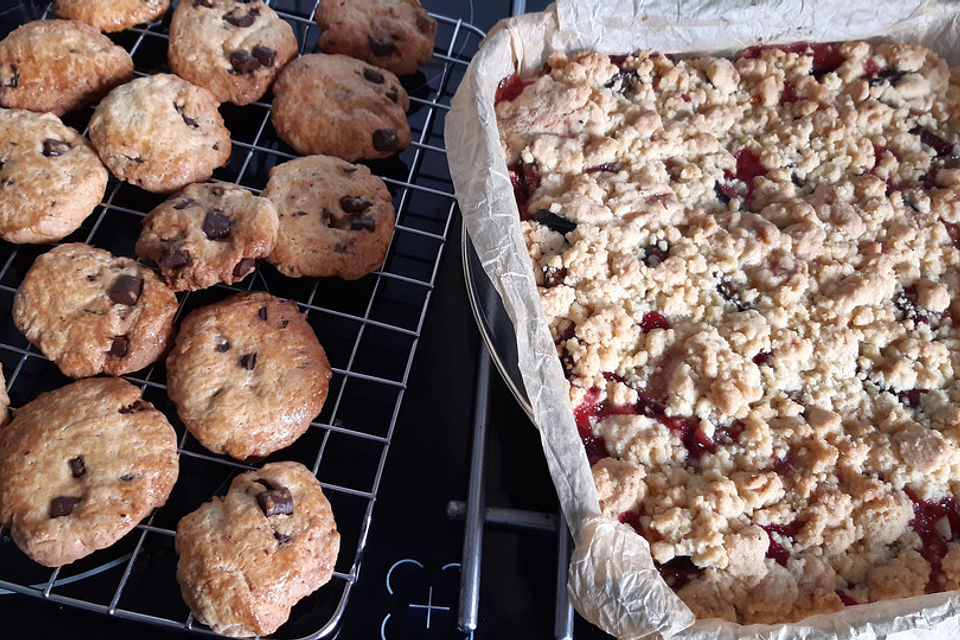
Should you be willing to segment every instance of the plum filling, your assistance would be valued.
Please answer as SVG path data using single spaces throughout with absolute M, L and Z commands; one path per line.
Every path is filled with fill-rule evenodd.
M 670 329 L 671 326 L 668 320 L 660 312 L 654 311 L 645 313 L 640 323 L 641 329 L 645 334 L 655 329 Z
M 895 295 L 894 300 L 894 306 L 901 312 L 903 319 L 913 320 L 915 324 L 929 324 L 940 319 L 941 314 L 930 310 L 924 307 L 919 303 L 917 289 L 915 285 L 911 285 Z
M 521 220 L 528 220 L 533 217 L 529 212 L 529 205 L 532 195 L 540 185 L 540 178 L 535 164 L 520 163 L 511 164 L 508 168 L 510 177 Z
M 772 534 L 776 533 L 782 538 L 792 540 L 802 527 L 802 523 L 796 521 L 788 525 L 758 525 L 767 532 L 770 543 L 766 555 L 766 557 L 774 560 L 785 568 L 790 555 L 786 549 Z
M 839 68 L 845 60 L 840 50 L 841 44 L 837 42 L 823 43 L 796 42 L 791 44 L 755 46 L 744 49 L 740 54 L 740 58 L 750 59 L 759 57 L 764 50 L 779 50 L 800 55 L 812 56 L 813 60 L 810 74 L 818 78 Z
M 621 523 L 630 525 L 638 534 L 642 534 L 642 526 L 640 520 L 642 514 L 640 512 L 633 510 L 628 510 L 618 515 L 618 521 Z
M 920 538 L 922 545 L 919 551 L 922 557 L 931 564 L 931 576 L 926 589 L 928 593 L 938 591 L 940 579 L 942 575 L 942 560 L 948 551 L 948 544 L 960 541 L 960 503 L 952 496 L 943 498 L 935 502 L 921 500 L 908 488 L 904 490 L 913 503 L 914 518 L 909 524 Z M 937 527 L 937 523 L 945 517 L 949 525 L 950 533 L 949 537 L 944 537 Z
M 663 564 L 655 563 L 659 572 L 667 584 L 674 590 L 678 590 L 698 577 L 703 573 L 703 569 L 694 565 L 690 557 L 686 556 L 678 556 Z
M 495 105 L 504 102 L 510 102 L 518 98 L 525 88 L 534 82 L 533 80 L 522 80 L 516 72 L 510 76 L 503 79 L 498 85 L 495 95 Z

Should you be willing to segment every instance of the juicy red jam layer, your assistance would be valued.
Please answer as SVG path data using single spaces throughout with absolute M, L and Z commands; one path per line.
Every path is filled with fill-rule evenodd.
M 790 554 L 782 544 L 776 540 L 771 534 L 776 533 L 785 538 L 793 540 L 802 527 L 802 523 L 795 522 L 788 525 L 777 525 L 773 524 L 765 525 L 758 525 L 767 532 L 769 539 L 769 545 L 766 557 L 774 560 L 783 567 L 786 567 Z
M 698 577 L 703 574 L 703 569 L 694 565 L 690 557 L 684 556 L 677 556 L 665 564 L 654 563 L 666 583 L 675 591 L 680 589 L 687 584 Z
M 521 80 L 516 72 L 510 76 L 503 79 L 498 85 L 495 95 L 495 105 L 504 102 L 510 102 L 516 99 L 522 93 L 524 88 L 535 82 L 532 80 Z
M 519 162 L 508 166 L 509 174 L 521 220 L 530 220 L 533 216 L 529 211 L 529 205 L 532 195 L 540 186 L 540 178 L 536 164 L 531 164 Z
M 906 493 L 913 503 L 914 517 L 910 525 L 920 538 L 922 545 L 919 551 L 921 555 L 931 566 L 931 577 L 926 589 L 928 593 L 940 590 L 939 584 L 942 573 L 941 563 L 948 550 L 949 543 L 960 542 L 960 504 L 953 496 L 934 502 L 920 500 L 908 487 Z M 946 538 L 940 534 L 936 527 L 937 522 L 944 518 L 948 520 L 950 531 L 950 537 Z
M 655 329 L 670 329 L 671 326 L 667 318 L 657 311 L 646 312 L 640 323 L 641 329 L 645 334 Z

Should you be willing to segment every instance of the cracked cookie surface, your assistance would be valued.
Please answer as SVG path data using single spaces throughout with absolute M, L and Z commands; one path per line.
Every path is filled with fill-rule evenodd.
M 405 115 L 409 105 L 409 98 L 396 76 L 391 72 L 343 55 L 311 54 L 299 57 L 284 68 L 274 86 L 274 99 L 271 118 L 279 136 L 301 155 L 320 154 L 336 156 L 348 161 L 384 158 L 403 150 L 410 144 L 410 127 Z M 324 114 L 322 118 L 315 117 L 316 112 Z
M 106 188 L 108 173 L 87 140 L 52 114 L 40 114 L 22 110 L 0 109 L 0 238 L 15 243 L 42 243 L 61 239 L 75 231 L 101 200 Z
M 383 264 L 393 232 L 395 215 L 390 194 L 384 182 L 364 166 L 352 164 L 335 157 L 318 155 L 291 160 L 272 169 L 269 182 L 262 195 L 272 200 L 277 207 L 280 223 L 277 245 L 267 259 L 282 273 L 289 276 L 337 276 L 350 280 L 359 278 L 377 269 Z
M 79 378 L 102 374 L 121 375 L 142 369 L 165 353 L 173 330 L 173 321 L 178 305 L 175 295 L 153 271 L 126 257 L 115 257 L 107 251 L 78 242 L 58 246 L 39 256 L 28 271 L 15 295 L 12 314 L 16 327 L 69 377 Z
M 210 178 L 214 169 L 225 164 L 229 158 L 231 149 L 230 133 L 225 127 L 215 99 L 206 89 L 194 85 L 172 74 L 158 74 L 136 79 L 115 89 L 98 105 L 90 122 L 90 138 L 102 161 L 117 178 L 150 191 L 164 193 L 175 191 L 192 182 L 201 182 Z
M 9 108 L 25 109 L 38 112 L 51 112 L 59 116 L 96 102 L 113 88 L 130 80 L 133 76 L 134 64 L 128 53 L 94 28 L 84 23 L 70 20 L 40 20 L 21 25 L 0 41 L 0 105 Z
M 291 26 L 281 18 L 262 0 L 247 2 L 243 0 L 185 0 L 176 7 L 171 21 L 168 57 L 171 68 L 176 74 L 197 85 L 207 88 L 218 101 L 244 105 L 253 102 L 263 96 L 285 64 L 296 55 L 298 45 Z
M 264 636 L 272 633 L 288 619 L 292 606 L 330 580 L 339 550 L 340 538 L 331 508 L 316 477 L 304 466 L 295 462 L 276 462 L 234 478 L 226 495 L 214 498 L 180 520 L 176 534 L 176 549 L 179 555 L 177 578 L 185 601 L 198 620 L 210 626 L 214 632 L 231 637 Z
M 356 0 L 352 2 L 343 2 L 339 0 L 320 0 L 315 13 L 315 20 L 323 31 L 317 45 L 317 51 L 347 55 L 381 67 L 399 75 L 416 73 L 418 65 L 428 61 L 432 55 L 438 24 L 421 5 L 419 0 L 386 1 L 380 0 Z
M 266 257 L 273 249 L 277 239 L 278 220 L 276 210 L 269 199 L 257 196 L 237 185 L 226 183 L 191 184 L 182 192 L 170 198 L 150 212 L 143 221 L 143 229 L 136 245 L 137 256 L 157 265 L 165 281 L 176 291 L 202 289 L 220 282 L 231 284 L 238 282 L 254 271 L 257 258 Z
M 182 323 L 174 345 L 166 360 L 168 393 L 186 427 L 207 449 L 239 459 L 265 456 L 290 444 L 306 431 L 323 406 L 332 373 L 325 353 L 309 323 L 293 302 L 284 301 L 264 292 L 244 292 L 191 312 Z
M 169 0 L 56 0 L 55 4 L 58 17 L 82 21 L 104 32 L 115 32 L 124 30 L 140 24 L 150 22 L 163 16 L 169 7 Z
M 118 541 L 155 508 L 164 504 L 178 476 L 177 435 L 162 413 L 141 398 L 140 389 L 120 378 L 97 378 L 78 381 L 39 396 L 19 409 L 11 423 L 0 430 L 0 522 L 7 526 L 17 546 L 34 560 L 49 567 L 67 564 Z
M 916 45 L 853 42 L 749 48 L 733 60 L 709 57 L 677 58 L 648 50 L 625 56 L 553 54 L 542 76 L 504 79 L 496 98 L 501 135 L 544 312 L 569 383 L 571 406 L 593 470 L 602 510 L 645 536 L 663 577 L 700 618 L 719 617 L 743 623 L 779 623 L 855 604 L 958 588 L 960 559 L 960 409 L 960 342 L 954 322 L 960 278 L 960 169 L 957 164 L 960 117 L 959 75 L 934 53 Z

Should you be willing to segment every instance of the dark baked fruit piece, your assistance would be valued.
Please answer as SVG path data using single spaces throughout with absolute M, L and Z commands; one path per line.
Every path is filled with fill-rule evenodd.
M 151 211 L 143 221 L 143 229 L 136 245 L 137 254 L 141 259 L 157 265 L 165 281 L 176 291 L 202 289 L 220 282 L 230 284 L 240 281 L 254 271 L 257 258 L 264 257 L 272 251 L 276 243 L 278 223 L 277 213 L 270 199 L 255 196 L 243 187 L 227 183 L 202 183 L 189 185 L 184 191 L 172 197 Z
M 125 30 L 139 24 L 150 22 L 163 16 L 169 7 L 169 0 L 56 0 L 55 4 L 58 17 L 80 20 L 104 32 L 115 32 Z
M 225 453 L 237 459 L 265 456 L 290 444 L 304 432 L 321 409 L 327 394 L 331 371 L 325 353 L 312 328 L 294 303 L 282 300 L 264 292 L 245 292 L 191 312 L 183 322 L 167 361 L 167 391 L 187 429 L 207 448 L 215 453 Z
M 363 60 L 401 75 L 415 73 L 419 64 L 426 62 L 432 55 L 438 24 L 421 6 L 419 0 L 406 0 L 390 2 L 379 0 L 356 0 L 349 2 L 338 0 L 321 0 L 315 12 L 316 22 L 323 30 L 317 46 L 318 51 L 343 54 Z
M 129 53 L 86 23 L 70 20 L 41 20 L 23 24 L 0 41 L 0 104 L 4 107 L 54 113 L 59 116 L 97 101 L 112 89 L 132 78 L 134 66 Z
M 171 20 L 168 58 L 171 68 L 176 74 L 197 85 L 207 88 L 218 101 L 244 105 L 259 99 L 267 90 L 284 65 L 296 55 L 298 46 L 292 27 L 281 18 L 262 0 L 185 0 L 178 5 Z
M 316 477 L 304 466 L 295 462 L 276 462 L 234 478 L 226 495 L 214 498 L 183 518 L 177 526 L 176 549 L 179 555 L 177 577 L 184 600 L 199 621 L 210 626 L 214 632 L 231 637 L 264 636 L 272 633 L 288 619 L 292 606 L 331 579 L 339 549 L 340 538 L 331 508 Z
M 126 257 L 116 257 L 104 250 L 80 243 L 61 245 L 38 257 L 27 273 L 14 298 L 13 319 L 18 329 L 68 376 L 78 378 L 104 373 L 119 375 L 139 370 L 156 360 L 166 349 L 173 330 L 173 319 L 178 306 L 175 295 L 151 270 Z
M 368 159 L 384 158 L 405 149 L 410 143 L 410 130 L 405 113 L 409 106 L 409 97 L 393 73 L 343 55 L 310 54 L 298 58 L 286 66 L 275 83 L 272 121 L 280 137 L 302 155 L 321 154 L 337 156 L 351 162 L 361 158 Z
M 280 222 L 277 246 L 267 259 L 287 276 L 338 276 L 345 279 L 357 279 L 377 269 L 383 264 L 393 232 L 395 216 L 391 196 L 385 184 L 365 166 L 351 164 L 336 157 L 319 155 L 295 159 L 273 168 L 264 195 L 276 204 Z
M 162 413 L 141 398 L 140 389 L 119 378 L 95 378 L 76 382 L 44 394 L 20 408 L 9 425 L 0 430 L 0 523 L 8 527 L 15 542 L 32 559 L 47 566 L 61 566 L 117 542 L 154 508 L 164 504 L 178 476 L 177 435 Z

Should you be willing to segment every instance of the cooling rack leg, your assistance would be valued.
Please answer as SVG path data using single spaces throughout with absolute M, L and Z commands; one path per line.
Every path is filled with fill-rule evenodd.
M 570 601 L 567 589 L 567 580 L 570 557 L 570 534 L 561 511 L 557 516 L 558 524 L 557 530 L 558 536 L 558 542 L 556 576 L 556 603 L 554 629 L 555 639 L 560 640 L 573 640 L 573 629 L 574 611 Z
M 472 446 L 469 483 L 466 510 L 465 528 L 458 610 L 458 628 L 465 632 L 472 632 L 477 628 L 484 513 L 484 460 L 490 368 L 490 359 L 485 349 L 481 346 L 479 350 L 474 417 L 474 436 Z

